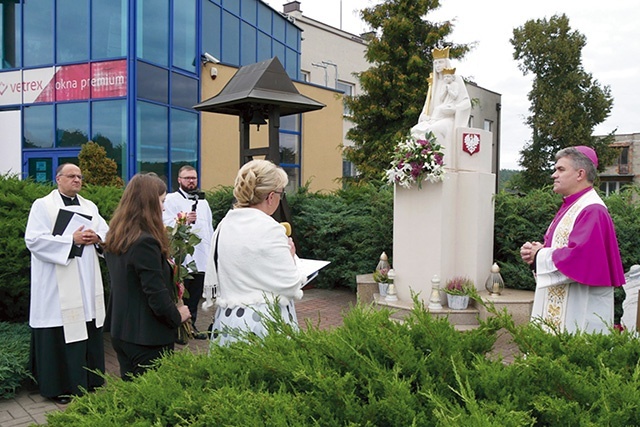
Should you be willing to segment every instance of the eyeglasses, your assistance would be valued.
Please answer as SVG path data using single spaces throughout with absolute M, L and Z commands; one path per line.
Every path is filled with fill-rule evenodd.
M 281 197 L 285 195 L 286 193 L 286 191 L 284 190 L 280 191 L 274 191 L 272 192 L 281 196 Z
M 193 181 L 197 180 L 197 177 L 177 177 L 180 179 L 186 180 Z
M 77 174 L 60 174 L 57 176 L 63 176 L 70 179 L 74 179 L 76 178 L 80 180 L 83 180 L 83 175 Z

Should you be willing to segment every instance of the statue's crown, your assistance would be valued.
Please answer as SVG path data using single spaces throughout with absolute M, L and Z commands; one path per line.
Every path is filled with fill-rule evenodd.
M 456 71 L 456 68 L 445 68 L 442 70 L 442 74 L 445 75 L 454 75 Z
M 443 49 L 435 48 L 432 51 L 433 59 L 442 59 L 449 58 L 449 53 L 450 47 L 448 46 Z

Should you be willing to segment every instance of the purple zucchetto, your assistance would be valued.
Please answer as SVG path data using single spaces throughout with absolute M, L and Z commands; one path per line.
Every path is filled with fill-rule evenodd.
M 592 148 L 585 146 L 575 146 L 574 148 L 583 154 L 591 160 L 597 170 L 598 164 L 598 158 L 596 152 Z

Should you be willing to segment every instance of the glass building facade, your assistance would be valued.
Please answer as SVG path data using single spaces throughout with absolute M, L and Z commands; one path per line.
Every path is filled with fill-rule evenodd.
M 11 126 L 12 132 L 0 132 L 0 145 L 10 153 L 2 166 L 40 181 L 52 180 L 55 167 L 67 161 L 76 162 L 81 145 L 91 140 L 105 148 L 107 155 L 117 163 L 119 175 L 126 181 L 137 172 L 152 171 L 174 183 L 178 168 L 187 163 L 200 169 L 200 113 L 190 108 L 200 101 L 201 56 L 205 51 L 218 58 L 223 64 L 238 67 L 277 56 L 292 79 L 300 79 L 300 29 L 276 11 L 258 0 L 0 0 L 0 127 Z M 281 130 L 282 163 L 292 177 L 300 177 L 300 118 L 296 116 L 283 119 Z

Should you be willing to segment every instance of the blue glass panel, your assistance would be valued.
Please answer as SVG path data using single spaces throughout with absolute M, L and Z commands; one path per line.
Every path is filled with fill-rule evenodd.
M 40 105 L 25 107 L 23 114 L 24 125 L 23 138 L 23 148 L 52 148 L 54 145 L 54 109 L 53 105 Z
M 257 6 L 259 2 L 255 0 L 241 0 L 241 15 L 242 19 L 255 26 L 257 21 Z
M 22 6 L 13 2 L 0 2 L 0 69 L 18 68 L 21 63 L 21 16 Z
M 139 0 L 137 10 L 137 53 L 138 57 L 164 66 L 168 66 L 169 38 L 169 4 L 168 0 Z
M 263 31 L 267 33 L 271 33 L 272 18 L 273 12 L 269 7 L 264 4 L 260 3 L 258 5 L 258 28 Z
M 273 20 L 273 37 L 278 40 L 284 42 L 285 40 L 285 26 L 288 21 L 287 21 L 283 18 L 279 16 Z
M 271 47 L 272 41 L 271 37 L 261 32 L 258 32 L 258 39 L 257 58 L 257 62 L 272 58 L 272 52 Z
M 65 103 L 57 104 L 56 109 L 56 147 L 78 147 L 88 141 L 89 117 L 89 102 L 82 102 L 80 103 Z
M 85 61 L 89 59 L 89 3 L 85 0 L 57 0 L 56 7 L 56 59 L 58 63 L 65 62 L 72 62 Z
M 222 22 L 222 29 L 225 40 L 222 50 L 222 56 L 221 60 L 228 63 L 236 65 L 239 64 L 240 36 L 240 20 L 236 17 L 225 11 L 223 11 Z
M 172 109 L 171 112 L 171 166 L 172 184 L 177 183 L 177 173 L 180 167 L 189 164 L 197 169 L 198 151 L 198 114 Z
M 277 56 L 280 62 L 285 66 L 286 64 L 285 46 L 281 43 L 278 42 L 274 40 L 273 43 L 273 51 L 272 56 Z
M 127 0 L 93 0 L 92 7 L 92 59 L 102 59 L 120 57 L 126 56 L 127 38 Z
M 187 108 L 191 108 L 199 102 L 198 89 L 198 80 L 176 73 L 172 73 L 171 90 L 171 104 Z
M 298 63 L 299 57 L 298 53 L 291 49 L 287 48 L 285 54 L 285 63 L 284 65 L 288 75 L 293 79 L 299 80 L 299 68 Z
M 192 0 L 174 0 L 173 39 L 173 65 L 175 66 L 195 73 L 196 66 L 200 66 L 199 55 L 196 51 L 196 3 Z
M 36 2 L 30 1 L 23 4 L 24 15 L 24 66 L 35 66 L 49 64 L 53 64 L 53 47 L 54 43 L 53 34 L 53 0 L 41 0 Z
M 168 103 L 169 79 L 169 73 L 167 70 L 139 61 L 138 62 L 137 81 L 138 97 L 149 99 L 164 103 Z
M 240 4 L 239 0 L 223 0 L 222 2 L 223 8 L 230 12 L 234 13 L 234 14 L 239 16 L 240 14 Z
M 300 31 L 296 26 L 288 22 L 287 21 L 286 28 L 286 42 L 287 46 L 295 50 L 298 50 L 298 43 Z
M 256 28 L 251 26 L 243 21 L 241 24 L 241 61 L 240 65 L 244 65 L 251 64 L 256 62 L 256 46 L 257 42 L 256 37 Z
M 117 163 L 119 176 L 124 179 L 126 178 L 127 164 L 127 109 L 125 100 L 111 100 L 107 101 L 94 102 L 92 105 L 92 135 L 91 140 L 104 148 L 109 158 L 113 159 Z
M 140 101 L 137 101 L 137 108 L 136 154 L 137 164 L 137 172 L 154 172 L 167 182 L 168 172 L 168 108 Z
M 221 24 L 221 7 L 208 2 L 204 3 L 203 11 L 202 46 L 203 51 L 209 53 L 218 58 L 221 58 L 221 30 L 220 32 Z

